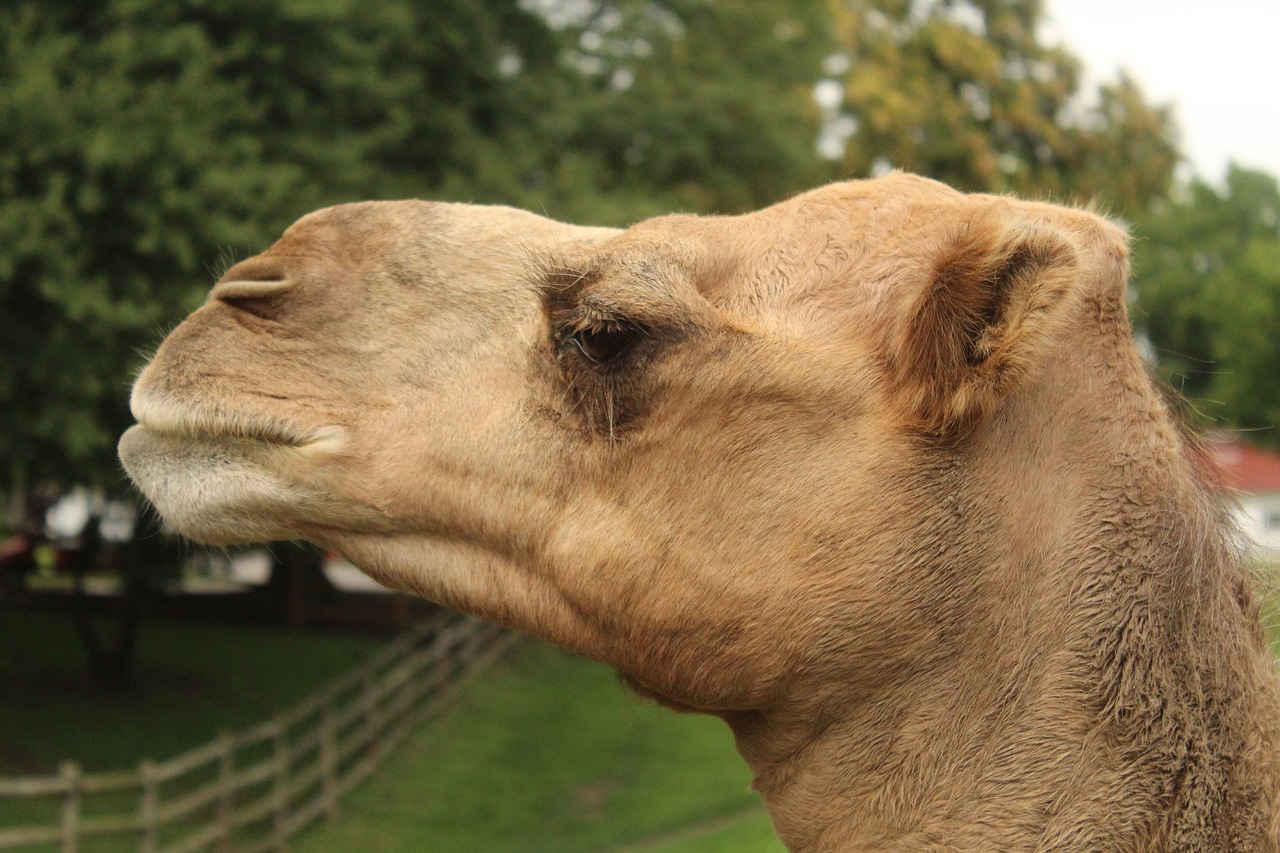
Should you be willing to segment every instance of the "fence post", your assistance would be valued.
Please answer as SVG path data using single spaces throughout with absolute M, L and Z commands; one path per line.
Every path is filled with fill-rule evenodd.
M 275 721 L 274 742 L 274 756 L 276 768 L 274 787 L 275 805 L 273 827 L 273 838 L 275 850 L 279 853 L 288 853 L 288 830 L 287 821 L 289 814 L 289 769 L 290 759 L 286 735 L 286 728 L 282 718 L 277 717 Z
M 394 715 L 394 722 L 390 729 L 391 735 L 387 740 L 387 750 L 393 750 L 410 734 L 418 709 L 422 703 L 424 696 L 423 684 L 429 679 L 431 670 L 430 646 L 415 645 L 405 659 L 410 674 L 400 686 L 390 706 Z
M 81 768 L 75 761 L 65 761 L 60 766 L 60 776 L 66 781 L 66 788 L 61 821 L 61 834 L 60 853 L 76 853 L 78 840 L 82 793 L 81 788 Z
M 158 786 L 159 780 L 154 763 L 144 758 L 139 764 L 140 786 L 140 802 L 139 806 L 140 824 L 140 841 L 139 850 L 143 853 L 154 853 L 158 845 Z
M 371 764 L 376 765 L 381 758 L 382 746 L 380 734 L 381 726 L 381 710 L 377 703 L 377 682 L 373 670 L 368 670 L 365 676 L 364 700 L 366 720 L 366 736 L 369 760 Z
M 229 732 L 223 731 L 218 734 L 219 750 L 218 777 L 218 795 L 217 816 L 219 828 L 218 849 L 226 853 L 232 850 L 232 839 L 234 828 L 234 775 L 235 739 Z
M 336 736 L 334 716 L 334 700 L 332 694 L 326 696 L 322 708 L 319 756 L 322 785 L 322 794 L 326 816 L 330 819 L 337 818 L 337 759 Z

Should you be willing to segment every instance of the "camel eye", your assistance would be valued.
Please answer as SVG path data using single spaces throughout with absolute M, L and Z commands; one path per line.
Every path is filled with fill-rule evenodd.
M 583 355 L 590 361 L 597 364 L 607 364 L 613 362 L 626 352 L 633 345 L 637 333 L 635 329 L 625 326 L 606 326 L 580 329 L 573 334 L 570 339 Z

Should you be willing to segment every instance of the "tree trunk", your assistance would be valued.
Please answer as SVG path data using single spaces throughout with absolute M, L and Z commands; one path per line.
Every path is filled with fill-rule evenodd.
M 282 542 L 272 546 L 272 571 L 260 594 L 270 602 L 269 607 L 291 630 L 304 628 L 313 602 L 334 603 L 340 594 L 323 572 L 323 552 L 306 543 Z
M 100 532 L 100 518 L 91 514 L 81 536 L 81 547 L 71 561 L 70 567 L 74 580 L 72 616 L 85 653 L 93 686 L 102 693 L 130 689 L 136 685 L 136 650 L 139 627 L 149 588 L 143 579 L 147 568 L 135 564 L 136 553 L 123 554 L 127 564 L 120 567 L 122 587 L 111 613 L 105 614 L 106 626 L 95 625 L 93 606 L 85 587 L 85 576 L 92 571 L 105 569 L 105 549 Z

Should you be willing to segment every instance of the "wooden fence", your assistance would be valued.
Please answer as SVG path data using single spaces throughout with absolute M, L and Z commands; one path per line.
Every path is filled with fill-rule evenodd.
M 450 617 L 419 624 L 366 662 L 279 715 L 238 733 L 225 733 L 210 742 L 162 762 L 142 761 L 134 771 L 85 774 L 74 762 L 65 762 L 57 776 L 0 778 L 0 802 L 17 799 L 36 804 L 27 811 L 43 824 L 0 828 L 0 849 L 55 850 L 65 853 L 138 850 L 147 853 L 246 853 L 287 850 L 289 838 L 322 816 L 335 816 L 341 796 L 369 776 L 387 754 L 425 719 L 438 712 L 461 687 L 508 647 L 515 635 L 494 625 L 466 617 Z

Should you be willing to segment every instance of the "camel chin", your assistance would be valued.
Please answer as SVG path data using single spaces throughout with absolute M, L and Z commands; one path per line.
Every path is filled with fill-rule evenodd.
M 333 425 L 304 427 L 285 419 L 262 414 L 242 415 L 249 405 L 215 406 L 190 402 L 152 389 L 153 375 L 144 372 L 137 382 L 130 402 L 137 424 L 121 436 L 118 451 L 126 472 L 174 530 L 201 544 L 224 546 L 301 537 L 299 507 L 309 507 L 305 519 L 316 525 L 346 517 L 350 509 L 337 507 L 335 498 L 308 481 L 325 461 L 342 456 L 347 444 L 345 431 Z
M 170 526 L 184 536 L 199 543 L 220 546 L 293 538 L 299 534 L 286 523 L 290 515 L 288 508 L 300 499 L 299 489 L 270 470 L 270 456 L 288 451 L 249 439 L 166 433 L 140 425 L 130 428 L 119 441 L 119 455 L 127 473 Z

